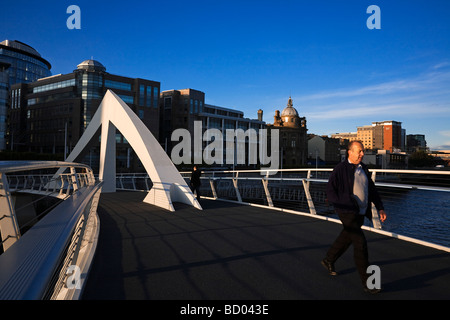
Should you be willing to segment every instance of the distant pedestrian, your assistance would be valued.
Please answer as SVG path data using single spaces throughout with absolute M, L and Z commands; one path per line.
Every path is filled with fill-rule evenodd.
M 364 155 L 364 149 L 363 144 L 359 141 L 351 141 L 348 147 L 347 153 L 347 158 L 336 166 L 330 176 L 326 189 L 328 201 L 333 205 L 343 225 L 343 229 L 330 248 L 322 261 L 322 265 L 326 267 L 330 275 L 337 275 L 334 264 L 337 260 L 347 249 L 352 243 L 354 248 L 354 260 L 363 285 L 364 291 L 372 293 L 378 293 L 381 289 L 369 289 L 366 282 L 368 278 L 367 267 L 369 266 L 367 242 L 361 227 L 364 221 L 364 217 L 371 218 L 371 204 L 372 202 L 379 211 L 380 219 L 383 223 L 386 218 L 382 201 L 370 176 L 366 165 L 362 162 Z
M 194 194 L 194 190 L 195 191 L 197 198 L 197 200 L 200 200 L 200 192 L 201 180 L 200 182 L 201 171 L 196 167 L 198 166 L 194 166 L 193 169 L 192 174 L 191 172 L 190 185 L 191 190 Z

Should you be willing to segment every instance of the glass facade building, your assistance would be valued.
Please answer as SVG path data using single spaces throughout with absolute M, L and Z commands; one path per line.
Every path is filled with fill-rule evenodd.
M 10 85 L 21 82 L 32 82 L 44 77 L 47 77 L 51 75 L 50 71 L 51 67 L 50 63 L 41 57 L 41 55 L 33 48 L 19 41 L 3 40 L 5 41 L 0 42 L 0 60 L 11 64 L 8 71 L 9 75 L 9 81 Z
M 159 110 L 158 106 L 160 87 L 160 82 L 136 78 L 125 77 L 108 73 L 105 68 L 100 62 L 93 60 L 86 60 L 79 64 L 72 73 L 44 78 L 34 82 L 16 84 L 11 87 L 10 96 L 11 103 L 10 110 L 10 122 L 9 129 L 14 140 L 14 150 L 27 152 L 48 153 L 58 155 L 62 158 L 69 154 L 76 144 L 89 124 L 108 89 L 114 91 L 139 117 L 158 140 L 159 133 Z M 141 171 L 141 165 L 130 146 L 121 133 L 116 131 L 117 149 L 117 170 L 124 172 L 131 170 L 135 172 Z M 98 167 L 99 151 L 98 146 L 93 146 L 82 162 L 91 166 L 95 171 Z
M 6 121 L 9 107 L 8 94 L 11 85 L 18 83 L 26 83 L 35 81 L 41 78 L 50 76 L 51 65 L 47 60 L 43 59 L 39 53 L 33 48 L 26 44 L 19 41 L 3 40 L 0 44 L 0 150 L 7 150 L 7 138 Z M 17 102 L 18 97 L 14 96 Z

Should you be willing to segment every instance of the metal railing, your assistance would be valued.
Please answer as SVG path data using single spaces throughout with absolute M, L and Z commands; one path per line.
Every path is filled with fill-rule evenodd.
M 450 171 L 438 170 L 400 170 L 372 169 L 371 178 L 375 183 L 383 200 L 388 216 L 387 222 L 381 223 L 376 208 L 372 207 L 373 219 L 371 223 L 366 223 L 366 228 L 400 238 L 406 239 L 413 238 L 420 241 L 435 243 L 439 246 L 450 247 L 450 218 L 447 218 L 450 211 Z M 205 198 L 239 202 L 297 214 L 305 214 L 334 221 L 339 221 L 332 206 L 328 203 L 325 190 L 328 179 L 333 169 L 329 168 L 315 169 L 303 169 L 218 171 L 202 171 L 201 195 Z M 151 186 L 151 182 L 147 174 L 119 174 L 117 178 L 117 190 L 137 190 L 148 191 Z M 189 182 L 190 172 L 181 172 L 184 178 Z
M 97 208 L 103 182 L 96 181 L 93 173 L 89 166 L 83 164 L 52 161 L 14 161 L 12 162 L 0 162 L 0 228 L 3 252 L 0 256 L 0 299 L 76 299 L 80 296 L 95 250 L 99 227 Z

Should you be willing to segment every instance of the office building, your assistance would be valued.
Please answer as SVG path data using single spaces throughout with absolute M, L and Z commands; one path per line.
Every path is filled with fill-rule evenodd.
M 379 149 L 388 150 L 392 152 L 400 150 L 404 147 L 404 143 L 402 141 L 402 137 L 404 133 L 401 126 L 402 122 L 395 121 L 389 120 L 391 121 L 372 122 L 373 130 L 373 149 Z
M 19 41 L 3 40 L 0 44 L 0 150 L 7 150 L 7 116 L 9 107 L 8 94 L 11 85 L 22 82 L 25 83 L 35 81 L 40 78 L 51 76 L 51 66 L 49 62 L 41 57 L 41 56 L 35 49 L 28 45 Z
M 349 142 L 356 140 L 358 140 L 357 136 L 357 132 L 344 132 L 342 133 L 336 133 L 331 135 L 331 138 L 338 139 L 339 139 L 340 146 L 341 152 L 341 156 L 345 157 L 345 151 L 348 147 Z
M 308 141 L 309 163 L 318 165 L 319 162 L 323 164 L 338 164 L 341 160 L 341 148 L 340 139 L 323 136 L 312 135 Z
M 166 151 L 170 156 L 172 148 L 179 142 L 172 142 L 171 139 L 172 132 L 177 129 L 187 129 L 193 138 L 195 121 L 201 121 L 202 134 L 209 129 L 220 129 L 224 138 L 226 133 L 225 129 L 242 129 L 245 131 L 248 129 L 255 129 L 258 133 L 258 129 L 265 128 L 265 123 L 262 119 L 262 110 L 258 111 L 258 119 L 245 118 L 242 111 L 224 107 L 207 104 L 205 102 L 205 93 L 198 90 L 188 88 L 179 90 L 169 90 L 161 92 L 160 99 L 160 115 L 161 119 L 160 136 L 160 142 L 166 147 Z M 231 165 L 226 163 L 226 149 L 224 144 L 223 164 L 216 164 L 222 166 Z M 202 150 L 209 143 L 204 141 Z
M 361 126 L 357 127 L 357 135 L 356 140 L 358 140 L 362 142 L 366 150 L 370 150 L 375 149 L 374 127 L 370 125 L 366 125 L 368 126 Z
M 11 87 L 10 129 L 12 150 L 45 153 L 62 154 L 64 158 L 74 148 L 94 114 L 108 89 L 113 91 L 136 113 L 157 139 L 159 135 L 159 102 L 160 82 L 136 78 L 132 78 L 110 74 L 100 62 L 93 60 L 86 60 L 79 64 L 73 72 L 68 74 L 61 74 L 43 78 L 33 82 L 16 84 Z M 128 143 L 118 131 L 116 135 L 117 147 L 117 171 L 124 171 L 133 170 L 140 171 L 140 163 Z M 98 165 L 98 147 L 94 147 L 84 161 L 96 169 Z
M 10 85 L 21 82 L 32 82 L 44 77 L 47 77 L 51 75 L 50 68 L 51 70 L 51 64 L 46 60 L 32 47 L 22 42 L 18 41 L 5 40 L 0 43 L 0 61 L 1 61 L 11 64 L 8 70 L 9 76 L 9 81 Z
M 366 150 L 387 150 L 391 152 L 397 151 L 405 149 L 405 130 L 402 129 L 401 122 L 390 120 L 392 121 L 372 122 L 372 125 L 361 126 L 357 127 L 357 133 L 340 133 L 332 134 L 331 137 L 341 139 L 341 143 L 346 140 L 349 142 L 354 140 L 358 140 L 362 142 Z
M 422 151 L 426 151 L 427 149 L 427 143 L 425 137 L 425 135 L 421 134 L 410 134 L 406 136 L 407 151 L 409 152 Z

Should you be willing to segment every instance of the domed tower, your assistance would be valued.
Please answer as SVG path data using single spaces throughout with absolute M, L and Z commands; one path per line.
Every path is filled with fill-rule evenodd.
M 77 69 L 80 70 L 84 70 L 94 72 L 106 72 L 106 68 L 99 62 L 95 60 L 91 59 L 87 60 L 86 60 L 77 65 Z
M 280 114 L 279 110 L 275 111 L 274 121 L 273 125 L 267 125 L 272 130 L 279 130 L 281 154 L 281 161 L 283 168 L 294 167 L 306 164 L 308 151 L 307 148 L 307 138 L 306 117 L 300 117 L 297 111 L 293 106 L 293 101 L 291 97 L 289 97 L 287 105 Z
M 291 97 L 289 97 L 288 102 L 286 108 L 284 108 L 281 114 L 281 119 L 283 122 L 283 126 L 288 127 L 298 128 L 301 125 L 299 116 L 297 111 L 293 106 L 293 102 Z
M 78 94 L 80 94 L 82 98 L 82 126 L 83 130 L 86 129 L 103 97 L 105 92 L 103 85 L 106 68 L 103 64 L 98 61 L 92 59 L 88 59 L 77 65 L 77 69 L 74 72 L 77 78 Z

